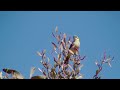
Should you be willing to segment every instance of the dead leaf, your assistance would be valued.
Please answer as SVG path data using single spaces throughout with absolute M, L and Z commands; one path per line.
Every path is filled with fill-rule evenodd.
M 61 58 L 61 54 L 58 54 L 58 62 Z
M 52 42 L 53 48 L 56 52 L 57 45 L 56 44 Z
M 55 68 L 52 68 L 50 74 L 53 80 L 54 79 L 56 78 L 56 73 Z
M 30 71 L 30 79 L 34 73 L 36 69 L 35 67 L 32 67 Z
M 42 55 L 38 50 L 37 53 L 39 56 L 43 56 Z
M 54 56 L 54 60 L 57 64 L 57 61 L 55 57 Z
M 44 60 L 46 57 L 45 52 L 46 54 L 46 52 L 45 48 L 42 52 L 42 59 Z
M 67 49 L 65 48 L 65 44 L 64 40 L 61 41 L 63 49 Z
M 59 44 L 61 36 L 60 38 L 60 35 L 58 35 L 56 36 L 58 43 Z
M 51 59 L 47 58 L 48 59 L 48 63 L 51 61 L 49 60 Z
M 52 33 L 53 37 L 57 38 L 56 37 L 52 31 Z
M 8 69 L 4 68 L 3 71 L 9 74 L 12 74 L 13 79 L 24 79 L 24 78 L 21 73 L 20 73 L 17 71 L 12 69 Z
M 46 49 L 45 48 L 42 52 L 43 56 L 46 52 Z
M 63 49 L 62 41 L 59 46 L 60 51 L 61 51 L 62 53 Z
M 64 32 L 63 37 L 64 38 L 66 39 L 66 34 Z
M 24 79 L 24 78 L 21 73 L 17 72 L 14 72 L 13 75 L 14 78 L 17 79 Z
M 83 75 L 79 75 L 79 76 L 74 77 L 77 79 L 82 79 L 83 77 Z
M 56 32 L 58 32 L 58 26 L 56 26 L 55 31 Z
M 0 79 L 2 79 L 2 72 L 0 72 Z
M 40 75 L 42 76 L 34 76 L 30 78 L 32 79 L 47 79 L 46 76 Z
M 16 72 L 16 70 L 4 68 L 3 71 L 9 74 L 13 74 L 12 73 Z

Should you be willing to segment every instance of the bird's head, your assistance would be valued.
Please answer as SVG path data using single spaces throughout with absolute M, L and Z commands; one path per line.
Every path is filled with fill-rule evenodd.
M 80 42 L 80 38 L 76 35 L 74 35 L 73 38 L 75 40 L 79 40 Z

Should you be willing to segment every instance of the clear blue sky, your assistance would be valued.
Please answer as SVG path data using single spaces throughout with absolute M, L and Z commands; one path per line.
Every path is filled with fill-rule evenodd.
M 112 67 L 111 69 L 108 65 L 104 65 L 103 70 L 101 73 L 103 79 L 104 78 L 120 78 L 120 71 L 119 73 L 120 67 L 120 12 L 114 11 L 61 11 L 0 11 L 0 70 L 1 72 L 3 68 L 10 68 L 15 69 L 22 73 L 25 77 L 25 78 L 29 78 L 30 69 L 32 66 L 39 67 L 41 66 L 40 61 L 40 57 L 36 55 L 36 51 L 40 51 L 44 49 L 47 49 L 48 54 L 50 52 L 52 47 L 51 42 L 53 39 L 51 34 L 55 27 L 58 26 L 59 31 L 63 32 L 70 36 L 77 35 L 80 37 L 81 41 L 80 53 L 87 56 L 85 60 L 83 62 L 84 66 L 81 71 L 85 78 L 92 78 L 95 73 L 95 71 L 97 68 L 95 64 L 96 59 L 100 60 L 101 59 L 104 52 L 105 50 L 109 56 L 109 54 L 115 57 L 113 62 L 112 63 Z M 36 71 L 36 72 L 37 73 L 33 75 L 37 75 L 40 73 Z

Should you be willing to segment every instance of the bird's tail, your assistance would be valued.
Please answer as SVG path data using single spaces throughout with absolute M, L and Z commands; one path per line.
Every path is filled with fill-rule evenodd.
M 68 64 L 69 62 L 69 61 L 71 54 L 69 52 L 64 62 L 64 64 Z

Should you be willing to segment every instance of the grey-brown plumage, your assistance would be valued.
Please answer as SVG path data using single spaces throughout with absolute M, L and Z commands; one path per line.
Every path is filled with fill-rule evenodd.
M 75 35 L 74 37 L 73 35 L 73 41 L 69 48 L 68 54 L 64 62 L 66 64 L 68 64 L 70 56 L 73 55 L 78 55 L 79 50 L 80 46 L 80 41 L 79 37 Z

